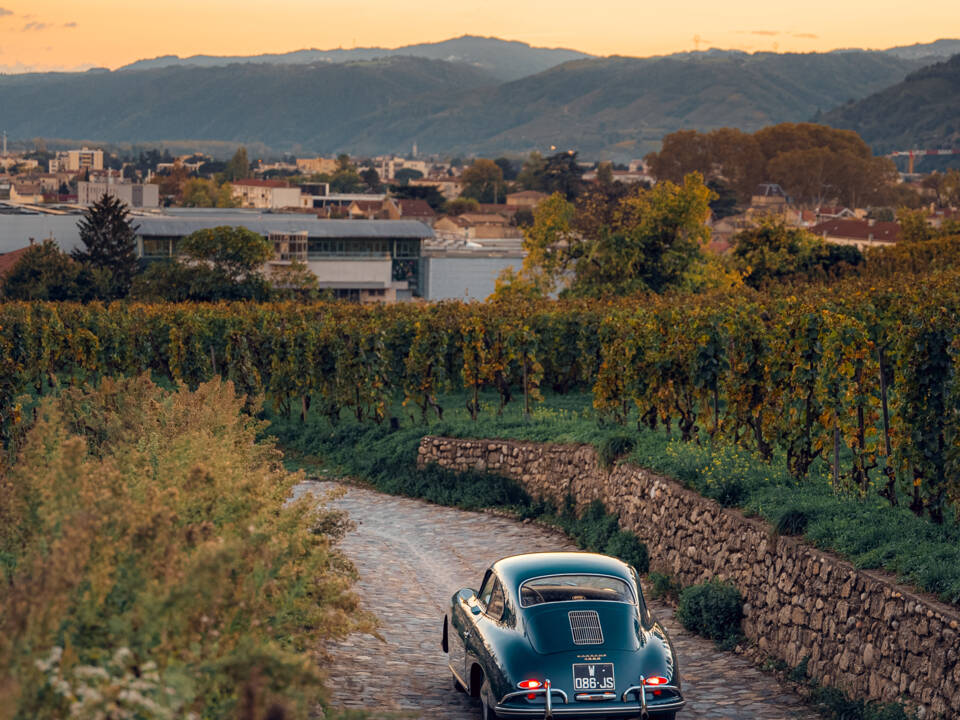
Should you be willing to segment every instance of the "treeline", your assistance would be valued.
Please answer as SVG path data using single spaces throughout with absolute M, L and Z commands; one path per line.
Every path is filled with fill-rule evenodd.
M 960 393 L 960 271 L 882 277 L 890 270 L 877 260 L 875 273 L 826 286 L 799 286 L 792 291 L 717 291 L 700 295 L 644 295 L 617 301 L 519 301 L 473 305 L 454 303 L 366 307 L 327 304 L 215 305 L 71 304 L 13 303 L 0 306 L 0 426 L 8 443 L 16 443 L 23 426 L 21 393 L 43 394 L 58 383 L 148 372 L 193 386 L 221 374 L 250 396 L 265 393 L 282 413 L 320 412 L 335 422 L 348 412 L 361 422 L 425 421 L 442 415 L 439 395 L 452 390 L 464 392 L 471 416 L 481 413 L 480 391 L 495 390 L 502 406 L 520 400 L 528 411 L 545 387 L 560 393 L 589 387 L 602 420 L 665 427 L 692 442 L 707 436 L 746 447 L 768 458 L 783 452 L 792 473 L 800 480 L 819 459 L 830 465 L 837 488 L 865 494 L 874 484 L 891 503 L 907 502 L 914 512 L 942 522 L 950 499 L 960 499 L 960 420 L 955 411 Z M 392 418 L 394 402 L 404 399 L 404 417 Z M 932 263 L 951 241 L 943 241 L 928 254 Z
M 851 207 L 918 205 L 921 199 L 915 192 L 897 183 L 896 167 L 890 159 L 874 156 L 870 147 L 853 131 L 835 129 L 814 123 L 781 123 L 750 133 L 732 128 L 724 128 L 704 133 L 692 130 L 682 130 L 666 135 L 661 150 L 645 157 L 651 173 L 659 180 L 681 181 L 688 173 L 698 172 L 718 187 L 732 190 L 740 203 L 747 203 L 758 184 L 766 182 L 779 183 L 797 202 L 817 206 L 826 203 L 838 202 Z

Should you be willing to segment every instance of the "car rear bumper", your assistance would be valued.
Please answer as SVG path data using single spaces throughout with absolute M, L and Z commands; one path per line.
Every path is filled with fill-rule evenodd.
M 685 700 L 679 694 L 667 702 L 648 702 L 644 708 L 639 700 L 634 702 L 564 702 L 558 698 L 554 699 L 550 712 L 544 705 L 524 706 L 508 702 L 502 702 L 493 709 L 499 717 L 510 718 L 547 718 L 551 717 L 570 718 L 631 718 L 648 717 L 654 720 L 662 714 L 675 712 L 685 707 Z

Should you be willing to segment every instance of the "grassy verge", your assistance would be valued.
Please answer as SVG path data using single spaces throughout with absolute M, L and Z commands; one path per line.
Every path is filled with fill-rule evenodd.
M 326 417 L 311 414 L 305 422 L 267 412 L 271 433 L 301 461 L 314 460 L 374 483 L 381 490 L 469 508 L 492 506 L 512 507 L 525 513 L 516 490 L 498 480 L 457 484 L 455 479 L 403 471 L 415 462 L 418 442 L 426 434 L 454 437 L 501 438 L 540 442 L 593 444 L 607 458 L 632 445 L 626 460 L 675 478 L 705 496 L 763 518 L 781 533 L 802 535 L 815 546 L 838 553 L 860 568 L 883 568 L 896 574 L 900 579 L 951 603 L 960 604 L 960 526 L 954 518 L 940 527 L 916 516 L 904 507 L 892 508 L 874 492 L 863 498 L 835 493 L 825 464 L 815 464 L 809 478 L 799 483 L 789 476 L 782 456 L 767 462 L 745 450 L 721 444 L 683 442 L 663 431 L 601 424 L 592 409 L 589 394 L 551 395 L 525 419 L 517 402 L 507 406 L 501 416 L 496 416 L 497 398 L 486 395 L 484 409 L 476 423 L 468 417 L 465 395 L 444 396 L 444 419 L 422 424 L 400 405 L 393 409 L 400 427 L 361 424 L 346 416 L 334 427 Z

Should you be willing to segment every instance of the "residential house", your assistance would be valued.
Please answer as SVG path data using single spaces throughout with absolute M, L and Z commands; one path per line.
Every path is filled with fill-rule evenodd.
M 18 183 L 14 182 L 11 187 L 9 197 L 10 201 L 15 203 L 30 204 L 36 204 L 43 203 L 44 199 L 44 193 L 43 186 L 39 183 L 35 182 L 27 183 Z
M 837 244 L 854 245 L 861 249 L 866 247 L 887 245 L 897 242 L 901 239 L 901 229 L 899 224 L 895 222 L 878 222 L 873 220 L 851 219 L 830 220 L 813 226 L 808 231 L 821 237 L 827 242 Z
M 519 208 L 523 207 L 531 209 L 535 208 L 544 200 L 549 196 L 545 193 L 537 191 L 528 190 L 509 194 L 506 197 L 506 204 L 509 206 L 515 206 Z
M 1 286 L 6 276 L 13 270 L 16 265 L 33 244 L 32 240 L 29 246 L 0 254 L 0 284 Z
M 771 183 L 762 183 L 755 189 L 751 199 L 751 209 L 776 212 L 783 209 L 788 205 L 790 201 L 789 197 L 779 184 Z

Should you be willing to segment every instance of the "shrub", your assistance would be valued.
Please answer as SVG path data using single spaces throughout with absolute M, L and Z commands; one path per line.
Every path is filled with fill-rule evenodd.
M 647 573 L 649 569 L 649 555 L 647 547 L 635 534 L 629 531 L 620 530 L 611 537 L 604 550 L 605 553 L 619 558 L 632 566 L 641 574 Z
M 601 464 L 604 468 L 609 468 L 613 466 L 616 461 L 632 453 L 636 446 L 636 442 L 634 438 L 621 434 L 617 434 L 604 439 L 598 449 L 598 457 Z
M 96 716 L 105 704 L 120 703 L 116 716 L 236 718 L 246 703 L 284 707 L 288 717 L 306 717 L 322 690 L 322 675 L 311 654 L 319 641 L 341 639 L 354 630 L 373 630 L 373 620 L 359 610 L 358 599 L 350 590 L 355 571 L 333 545 L 333 537 L 342 532 L 343 517 L 317 507 L 315 500 L 287 501 L 300 476 L 284 470 L 273 443 L 255 441 L 262 424 L 243 412 L 245 399 L 236 395 L 231 383 L 212 382 L 165 392 L 144 376 L 117 381 L 106 380 L 94 391 L 72 388 L 42 402 L 16 462 L 0 481 L 0 556 L 5 558 L 0 578 L 0 717 L 65 717 L 79 693 L 85 715 Z M 159 714 L 139 714 L 139 700 L 157 705 Z
M 806 511 L 794 509 L 788 509 L 779 515 L 774 525 L 778 533 L 782 535 L 802 535 L 805 531 L 809 523 L 809 518 Z
M 743 616 L 743 602 L 741 594 L 737 588 L 731 584 L 715 580 L 689 587 L 680 592 L 677 610 L 677 618 L 686 629 L 711 639 L 721 648 L 731 648 L 742 638 L 741 623 Z
M 670 575 L 655 572 L 651 572 L 647 575 L 651 585 L 651 597 L 656 599 L 663 598 L 669 599 L 677 597 L 681 589 L 673 580 Z

